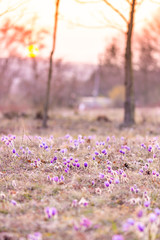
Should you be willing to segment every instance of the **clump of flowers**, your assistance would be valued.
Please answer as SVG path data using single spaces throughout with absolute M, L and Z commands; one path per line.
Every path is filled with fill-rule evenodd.
M 36 168 L 40 166 L 41 165 L 41 161 L 38 157 L 38 159 L 33 161 L 31 164 L 32 166 Z
M 28 240 L 42 240 L 42 234 L 40 232 L 36 232 L 28 235 Z
M 78 204 L 81 206 L 85 206 L 84 207 L 88 206 L 89 202 L 90 201 L 88 201 L 84 198 L 82 197 Z
M 47 179 L 48 181 L 59 184 L 63 184 L 63 183 L 65 180 L 64 176 L 62 174 L 59 178 L 58 176 L 50 177 L 48 174 Z
M 126 220 L 126 221 L 123 225 L 123 231 L 126 232 L 133 232 L 137 234 L 139 236 L 140 234 L 142 238 L 143 236 L 143 239 L 153 239 L 153 240 L 157 239 L 157 234 L 160 227 L 160 209 L 156 208 L 154 211 L 148 214 L 147 215 L 147 211 L 139 210 L 137 214 L 137 218 L 135 219 L 130 218 Z
M 49 219 L 53 217 L 57 216 L 58 213 L 56 208 L 52 207 L 53 208 L 47 207 L 46 206 L 45 210 L 44 210 L 47 217 Z
M 121 235 L 114 235 L 112 238 L 112 240 L 124 240 L 124 237 Z
M 132 193 L 139 193 L 140 191 L 136 184 L 133 184 L 135 185 L 131 187 L 130 190 Z
M 92 224 L 91 220 L 87 219 L 89 218 L 83 217 L 82 218 L 78 224 L 74 224 L 74 229 L 77 231 L 81 230 L 85 230 L 89 229 L 92 225 Z
M 9 135 L 7 136 L 3 136 L 1 139 L 1 141 L 7 145 L 8 146 L 12 146 L 10 147 L 14 146 L 14 141 L 16 138 L 17 137 L 13 135 Z

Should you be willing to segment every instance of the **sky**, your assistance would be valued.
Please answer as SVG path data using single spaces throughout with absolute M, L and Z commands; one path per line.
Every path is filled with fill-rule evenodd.
M 120 45 L 124 40 L 124 34 L 121 30 L 126 31 L 125 24 L 119 16 L 107 7 L 103 1 L 93 0 L 87 0 L 90 1 L 96 1 L 96 3 L 84 4 L 80 4 L 73 0 L 60 0 L 58 29 L 56 45 L 55 58 L 62 58 L 66 61 L 97 64 L 98 62 L 98 57 L 104 50 L 107 42 L 110 42 L 113 36 L 117 34 L 120 40 Z M 54 0 L 27 0 L 25 4 L 20 9 L 9 14 L 13 17 L 13 21 L 23 22 L 24 25 L 30 24 L 30 20 L 36 13 L 37 19 L 35 24 L 35 28 L 41 28 L 41 27 L 50 31 L 50 37 L 46 38 L 47 47 L 43 52 L 39 52 L 40 55 L 49 56 L 52 43 L 52 32 L 54 21 Z M 152 14 L 160 5 L 154 3 L 149 0 L 144 0 L 142 5 L 139 8 L 136 15 L 135 31 L 140 31 L 140 28 L 151 18 Z M 127 4 L 125 0 L 112 0 L 113 3 L 124 15 L 127 19 L 129 13 Z M 8 5 L 19 0 L 0 0 L 0 4 L 3 4 L 4 11 Z M 118 29 L 108 27 L 108 25 L 115 25 Z M 17 11 L 21 14 L 21 19 L 18 19 Z

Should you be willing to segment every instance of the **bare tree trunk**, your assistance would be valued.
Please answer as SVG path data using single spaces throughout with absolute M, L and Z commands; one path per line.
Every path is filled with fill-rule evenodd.
M 48 75 L 47 84 L 45 100 L 44 108 L 43 119 L 42 127 L 46 128 L 47 126 L 47 118 L 49 106 L 50 92 L 51 81 L 52 77 L 53 67 L 53 58 L 55 50 L 56 44 L 57 24 L 58 26 L 58 12 L 60 0 L 56 0 L 55 7 L 56 7 L 55 10 L 55 17 L 53 33 L 53 43 L 52 50 L 50 54 Z
M 134 23 L 134 14 L 135 10 L 136 0 L 133 0 L 132 2 L 130 14 L 130 19 L 128 25 L 126 44 L 125 57 L 125 100 L 124 111 L 125 109 L 124 116 L 124 124 L 125 126 L 129 126 L 135 123 L 135 110 L 134 91 L 134 81 L 133 77 L 132 60 L 132 51 L 131 47 L 133 27 Z

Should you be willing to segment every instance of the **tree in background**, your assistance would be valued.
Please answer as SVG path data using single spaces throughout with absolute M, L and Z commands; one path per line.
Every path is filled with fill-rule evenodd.
M 89 79 L 85 84 L 86 84 L 86 89 L 88 90 L 89 96 L 93 95 L 94 97 L 98 96 L 109 97 L 109 93 L 112 89 L 114 86 L 118 85 L 123 84 L 123 77 L 122 64 L 123 66 L 122 59 L 122 55 L 121 50 L 118 45 L 118 38 L 113 37 L 111 40 L 106 46 L 104 51 L 99 55 L 99 59 L 98 68 L 94 69 Z M 121 102 L 119 106 L 123 104 Z
M 149 22 L 145 25 L 143 29 L 142 34 L 144 38 L 142 39 L 141 40 L 142 46 L 144 43 L 146 47 L 148 44 L 148 49 L 149 47 L 151 51 L 152 50 L 153 53 L 152 60 L 154 59 L 154 65 L 156 64 L 158 69 L 160 66 L 160 31 L 160 19 L 159 15 L 160 11 L 160 7 L 159 7 Z
M 137 1 L 139 0 L 125 0 L 126 4 L 128 4 L 129 13 L 128 14 L 128 18 L 126 18 L 122 11 L 116 7 L 115 6 L 111 1 L 105 0 L 100 0 L 102 1 L 115 13 L 123 20 L 126 26 L 126 30 L 125 34 L 126 40 L 125 47 L 124 62 L 125 80 L 124 78 L 125 90 L 125 94 L 124 115 L 124 121 L 123 125 L 126 126 L 130 126 L 135 123 L 135 109 L 134 88 L 133 68 L 132 64 L 132 40 L 134 24 L 134 21 L 136 9 L 143 1 L 143 0 Z M 88 3 L 97 2 L 95 1 L 87 1 L 75 0 L 76 2 L 81 3 Z M 113 26 L 112 22 L 111 21 L 111 26 Z
M 58 23 L 58 12 L 59 8 L 60 0 L 56 0 L 55 5 L 55 15 L 54 20 L 53 37 L 53 42 L 52 49 L 50 54 L 49 65 L 48 76 L 47 83 L 46 94 L 45 98 L 44 109 L 43 118 L 42 127 L 46 128 L 47 126 L 47 117 L 49 106 L 50 94 L 50 90 L 52 74 L 53 68 L 52 70 L 53 66 L 53 58 L 55 50 L 56 44 L 57 27 Z
M 108 95 L 109 91 L 116 85 L 118 85 L 122 84 L 123 73 L 122 69 L 123 63 L 123 59 L 121 50 L 119 47 L 118 42 L 118 38 L 113 38 L 110 42 L 106 47 L 104 52 L 99 56 L 99 60 L 100 78 L 101 83 L 100 85 L 101 95 L 103 92 L 103 95 Z M 104 91 L 105 89 L 105 93 Z
M 4 105 L 4 98 L 9 104 L 9 98 L 11 101 L 11 92 L 13 88 L 18 87 L 17 82 L 22 86 L 22 81 L 26 86 L 26 75 L 30 75 L 32 85 L 32 87 L 26 89 L 26 94 L 30 94 L 30 99 L 36 105 L 39 100 L 39 93 L 38 88 L 42 85 L 38 82 L 39 80 L 40 72 L 38 68 L 38 59 L 33 57 L 33 50 L 32 53 L 32 58 L 27 60 L 25 54 L 27 50 L 35 46 L 41 50 L 45 47 L 45 42 L 44 40 L 48 32 L 47 30 L 40 28 L 33 29 L 34 25 L 36 22 L 37 17 L 34 15 L 32 19 L 29 21 L 27 26 L 16 23 L 13 24 L 12 19 L 8 17 L 4 19 L 1 25 L 0 32 L 0 47 L 1 51 L 0 66 L 0 82 L 1 86 L 0 91 L 0 97 Z M 31 73 L 28 69 L 28 61 L 31 65 Z M 16 97 L 20 98 L 20 94 Z M 16 98 L 15 100 L 11 102 L 16 102 Z M 36 95 L 35 92 L 36 91 L 38 92 Z M 34 93 L 32 94 L 28 92 Z
M 152 104 L 156 104 L 160 101 L 159 98 L 160 93 L 159 90 L 159 85 L 160 63 L 160 38 L 159 40 L 160 32 L 160 19 L 159 17 L 160 7 L 155 13 L 151 19 L 151 21 L 148 21 L 146 25 L 143 28 L 137 39 L 139 56 L 138 63 L 140 77 L 139 86 L 139 88 L 141 88 L 142 95 L 144 99 L 144 105 Z M 141 81 L 142 84 L 140 84 Z

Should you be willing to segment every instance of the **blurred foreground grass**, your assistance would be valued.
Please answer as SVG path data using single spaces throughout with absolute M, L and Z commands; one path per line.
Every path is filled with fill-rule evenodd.
M 120 235 L 126 240 L 156 240 L 160 239 L 160 222 L 159 215 L 154 215 L 157 220 L 150 220 L 150 214 L 154 214 L 155 209 L 160 208 L 160 180 L 159 176 L 160 170 L 159 160 L 160 156 L 160 109 L 138 109 L 136 116 L 137 124 L 131 128 L 123 129 L 119 128 L 123 118 L 123 111 L 119 109 L 108 109 L 104 111 L 85 111 L 79 114 L 65 109 L 55 111 L 50 116 L 47 129 L 41 129 L 41 120 L 35 120 L 33 112 L 26 118 L 17 118 L 10 120 L 1 117 L 0 132 L 1 139 L 0 148 L 0 239 L 7 240 L 25 239 L 32 240 L 59 240 L 63 239 L 68 240 L 72 239 L 79 240 L 112 240 L 115 235 Z M 58 213 L 50 217 L 45 208 L 55 208 Z M 124 230 L 124 226 L 130 218 L 134 224 L 129 230 Z M 143 216 L 139 219 L 138 214 L 143 210 Z M 144 231 L 139 230 L 140 227 L 144 227 Z M 149 202 L 149 206 L 145 206 L 147 201 Z

